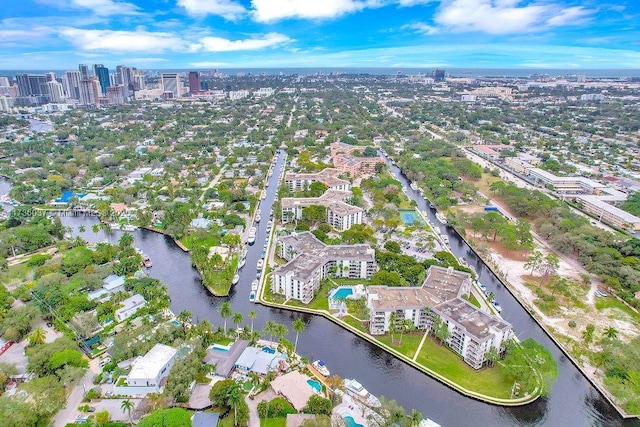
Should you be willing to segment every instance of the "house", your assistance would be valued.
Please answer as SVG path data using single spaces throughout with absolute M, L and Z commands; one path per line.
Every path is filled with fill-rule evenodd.
M 212 221 L 208 219 L 204 218 L 196 218 L 191 221 L 191 222 L 189 226 L 190 229 L 209 229 L 212 223 Z
M 296 410 L 300 411 L 306 406 L 309 399 L 315 392 L 308 382 L 312 379 L 307 376 L 302 374 L 298 371 L 293 371 L 276 378 L 271 382 L 271 386 L 274 391 L 285 398 Z
M 216 427 L 218 423 L 219 417 L 219 413 L 215 412 L 196 412 L 192 419 L 192 427 Z
M 138 310 L 146 305 L 146 302 L 143 296 L 139 294 L 136 294 L 131 297 L 126 299 L 121 303 L 122 307 L 114 311 L 117 322 L 121 322 L 127 319 L 137 312 Z
M 125 290 L 125 277 L 112 274 L 108 276 L 103 280 L 103 288 L 107 291 L 112 294 Z
M 246 347 L 236 362 L 235 367 L 241 372 L 246 374 L 252 372 L 262 375 L 265 375 L 272 371 L 276 372 L 282 369 L 286 363 L 286 357 L 282 354 L 275 351 L 267 347 L 261 348 L 253 347 Z
M 156 344 L 147 354 L 135 360 L 132 364 L 131 370 L 127 376 L 119 378 L 114 387 L 114 393 L 118 395 L 133 396 L 144 396 L 150 393 L 157 393 L 160 391 L 162 380 L 167 377 L 175 361 L 178 352 L 175 348 L 162 344 Z
M 242 340 L 237 340 L 227 349 L 222 349 L 215 345 L 209 347 L 206 351 L 206 355 L 201 362 L 211 365 L 215 365 L 215 374 L 224 377 L 229 376 L 235 367 L 236 363 L 248 345 L 250 341 Z

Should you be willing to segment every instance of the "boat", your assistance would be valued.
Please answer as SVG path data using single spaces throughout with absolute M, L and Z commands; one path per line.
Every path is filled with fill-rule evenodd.
M 321 375 L 325 377 L 329 377 L 330 376 L 330 372 L 323 361 L 319 360 L 317 360 L 312 363 L 312 365 Z
M 419 190 L 418 189 L 417 185 L 413 182 L 410 185 L 411 189 L 415 191 Z
M 152 261 L 151 261 L 149 256 L 145 254 L 142 255 L 143 259 L 143 263 L 146 268 L 151 268 L 152 266 Z
M 261 218 L 262 217 L 258 214 L 255 219 L 255 222 L 258 223 L 260 222 Z
M 377 397 L 368 392 L 364 386 L 354 379 L 344 379 L 344 385 L 348 395 L 359 400 L 368 406 L 373 407 L 380 407 L 381 403 Z
M 269 185 L 269 181 L 266 181 L 265 187 L 268 187 Z
M 256 297 L 256 293 L 255 291 L 251 291 L 250 295 L 249 296 L 249 301 L 251 302 L 255 302 Z
M 441 236 L 443 242 L 446 244 L 449 244 L 449 241 L 448 236 L 444 235 Z
M 240 278 L 239 274 L 235 274 L 232 280 L 232 285 L 236 285 L 238 282 Z
M 459 264 L 463 267 L 468 267 L 468 265 L 466 261 L 463 257 L 459 257 L 458 262 L 459 260 Z
M 429 203 L 429 208 L 434 209 L 435 209 L 435 206 L 431 203 Z
M 257 263 L 257 270 L 262 270 L 264 262 L 263 259 L 259 259 Z
M 438 212 L 435 215 L 437 220 L 444 225 L 448 224 L 448 222 L 446 218 L 442 213 Z
M 248 243 L 249 245 L 253 245 L 255 242 L 255 235 L 251 235 L 251 233 L 248 238 Z
M 241 258 L 238 265 L 238 270 L 242 269 L 245 264 L 246 264 L 246 260 L 245 258 Z
M 138 227 L 134 225 L 130 224 L 126 224 L 122 226 L 122 230 L 125 231 L 133 231 L 137 230 Z
M 502 309 L 498 301 L 494 300 L 492 303 L 495 309 L 498 313 L 501 313 L 502 311 Z
M 261 193 L 261 198 L 262 200 L 266 199 L 266 191 L 263 191 L 262 195 Z
M 251 290 L 253 291 L 257 291 L 259 285 L 259 281 L 256 279 L 257 280 L 253 280 L 251 284 Z

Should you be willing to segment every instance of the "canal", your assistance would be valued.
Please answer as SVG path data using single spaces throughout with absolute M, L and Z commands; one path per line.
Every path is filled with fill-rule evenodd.
M 373 394 L 396 400 L 408 410 L 414 409 L 444 426 L 590 426 L 599 425 L 614 426 L 639 425 L 631 421 L 623 421 L 613 409 L 566 358 L 527 313 L 518 304 L 456 235 L 451 232 L 450 241 L 456 256 L 464 255 L 481 276 L 481 280 L 493 291 L 503 307 L 503 316 L 513 324 L 520 339 L 533 337 L 552 350 L 559 364 L 559 376 L 549 396 L 524 407 L 506 408 L 488 405 L 463 396 L 322 317 L 302 314 L 307 329 L 299 336 L 298 351 L 311 360 L 320 359 L 326 362 L 331 372 L 345 378 L 356 378 Z M 251 246 L 239 282 L 225 298 L 214 297 L 202 286 L 198 273 L 190 264 L 189 255 L 178 248 L 171 239 L 163 235 L 145 230 L 134 231 L 135 245 L 151 256 L 154 265 L 149 271 L 151 276 L 160 280 L 168 286 L 171 298 L 171 308 L 175 314 L 183 310 L 191 310 L 195 320 L 208 319 L 215 325 L 222 325 L 222 320 L 217 310 L 223 302 L 230 301 L 234 312 L 242 312 L 246 324 L 250 323 L 247 313 L 253 309 L 258 313 L 254 324 L 258 329 L 268 320 L 285 324 L 290 329 L 289 340 L 295 338 L 290 325 L 299 314 L 283 310 L 270 308 L 249 302 L 250 284 L 255 277 L 257 261 L 260 257 L 266 235 L 267 216 L 276 197 L 278 180 L 285 159 L 281 152 L 267 190 L 267 196 L 260 205 L 263 220 L 259 223 L 255 245 Z M 91 227 L 98 220 L 88 217 L 65 217 L 62 221 L 88 241 L 97 242 L 107 240 L 114 243 L 121 237 L 121 231 L 93 232 Z M 427 203 L 416 193 L 412 193 L 407 182 L 400 177 L 408 192 L 422 210 L 428 210 Z M 6 182 L 0 181 L 0 194 L 10 188 Z M 82 234 L 78 229 L 82 224 L 87 228 Z

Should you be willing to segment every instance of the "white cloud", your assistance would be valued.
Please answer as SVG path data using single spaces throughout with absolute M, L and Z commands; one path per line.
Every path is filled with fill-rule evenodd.
M 229 20 L 236 20 L 246 13 L 246 9 L 242 5 L 231 0 L 178 0 L 177 4 L 185 9 L 189 15 L 197 16 L 216 15 L 221 16 Z
M 287 36 L 279 33 L 268 33 L 261 37 L 241 40 L 231 40 L 219 37 L 205 37 L 201 39 L 197 45 L 193 47 L 196 50 L 202 50 L 210 52 L 226 52 L 248 50 L 256 50 L 288 43 L 294 41 Z
M 72 0 L 72 5 L 83 8 L 89 9 L 98 16 L 121 15 L 132 15 L 139 14 L 139 8 L 135 5 L 131 3 L 108 0 Z
M 256 21 L 263 22 L 270 22 L 288 18 L 317 19 L 321 19 L 334 18 L 349 13 L 360 11 L 369 6 L 380 5 L 382 4 L 378 1 L 348 0 L 252 0 L 253 12 L 253 16 Z
M 418 33 L 429 35 L 435 34 L 439 32 L 439 28 L 423 23 L 415 23 L 411 24 L 406 24 L 401 27 L 401 29 L 407 29 L 412 30 Z
M 481 32 L 498 35 L 533 31 L 554 26 L 571 25 L 584 22 L 584 18 L 594 12 L 580 7 L 563 8 L 556 4 L 545 2 L 520 5 L 522 0 L 443 0 L 434 17 L 434 22 L 440 26 L 455 32 Z
M 59 35 L 63 38 L 70 42 L 77 48 L 81 50 L 100 50 L 116 52 L 161 52 L 169 50 L 178 50 L 185 47 L 182 38 L 170 33 L 160 32 L 148 32 L 143 30 L 131 31 L 93 30 L 64 27 L 60 29 Z

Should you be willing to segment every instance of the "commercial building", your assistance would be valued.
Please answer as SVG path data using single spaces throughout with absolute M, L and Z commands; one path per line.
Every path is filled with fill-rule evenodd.
M 290 191 L 303 191 L 308 189 L 313 182 L 320 182 L 327 186 L 330 189 L 344 191 L 349 191 L 351 186 L 348 181 L 338 178 L 341 172 L 337 169 L 328 168 L 316 173 L 285 173 L 285 183 L 289 188 Z
M 281 202 L 282 216 L 283 223 L 301 219 L 304 208 L 314 205 L 319 205 L 327 208 L 327 222 L 339 231 L 343 231 L 348 229 L 355 224 L 361 224 L 363 221 L 363 209 L 359 207 L 350 205 L 343 201 L 353 194 L 349 191 L 342 191 L 330 189 L 326 191 L 323 195 L 318 197 L 296 198 L 282 198 Z
M 471 287 L 471 276 L 465 272 L 456 271 L 452 267 L 446 268 L 431 266 L 422 285 L 418 287 L 403 287 L 371 286 L 367 288 L 367 303 L 370 313 L 370 334 L 377 335 L 387 333 L 392 325 L 392 313 L 397 321 L 410 320 L 416 329 L 425 330 L 434 327 L 434 319 L 438 316 L 447 326 L 450 336 L 446 341 L 449 346 L 463 357 L 465 362 L 477 370 L 486 362 L 485 354 L 494 346 L 501 353 L 504 349 L 504 342 L 513 337 L 512 326 L 499 317 L 490 315 L 471 304 L 461 297 L 469 294 Z
M 201 90 L 200 77 L 200 76 L 199 72 L 195 71 L 191 71 L 188 76 L 189 82 L 189 90 L 191 94 L 197 93 Z
M 161 83 L 162 91 L 166 99 L 167 98 L 177 98 L 181 97 L 182 91 L 182 85 L 180 75 L 177 73 L 161 73 Z
M 177 351 L 175 348 L 162 344 L 156 344 L 145 356 L 137 358 L 132 364 L 131 370 L 124 380 L 125 384 L 119 379 L 114 387 L 114 394 L 128 396 L 145 396 L 149 393 L 156 393 L 160 392 L 162 380 L 167 377 L 176 359 Z
M 272 276 L 272 291 L 283 295 L 288 299 L 295 299 L 307 304 L 313 299 L 315 292 L 319 289 L 321 281 L 329 276 L 368 279 L 377 271 L 374 249 L 367 244 L 351 245 L 326 245 L 319 240 L 311 232 L 306 232 L 278 238 L 278 255 L 289 262 L 275 269 Z
M 377 164 L 385 164 L 384 158 L 380 156 L 370 157 L 365 157 L 360 154 L 368 147 L 351 145 L 339 142 L 330 143 L 330 149 L 334 167 L 341 172 L 353 177 L 364 175 L 371 175 L 375 173 L 375 168 Z

